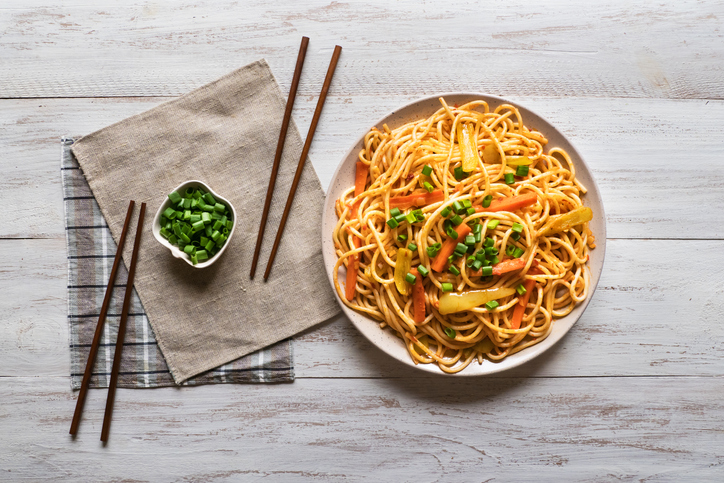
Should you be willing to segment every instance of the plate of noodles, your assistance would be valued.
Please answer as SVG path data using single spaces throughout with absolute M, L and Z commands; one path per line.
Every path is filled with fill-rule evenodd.
M 559 341 L 581 316 L 595 291 L 603 266 L 606 236 L 603 204 L 592 174 L 575 148 L 555 127 L 531 111 L 505 99 L 485 94 L 450 93 L 417 100 L 385 116 L 359 139 L 340 163 L 327 194 L 322 223 L 323 253 L 329 279 L 346 315 L 364 336 L 393 358 L 428 372 L 468 375 L 489 374 L 506 370 L 533 359 Z

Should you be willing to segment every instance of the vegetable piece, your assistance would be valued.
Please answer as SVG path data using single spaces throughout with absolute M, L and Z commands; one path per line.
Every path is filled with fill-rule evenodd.
M 536 281 L 532 279 L 526 279 L 522 286 L 524 291 L 520 297 L 514 309 L 513 315 L 511 319 L 511 329 L 520 329 L 523 316 L 531 295 L 532 291 L 536 284 Z M 536 267 L 532 267 L 527 273 L 531 275 L 536 275 L 542 273 L 541 270 Z
M 426 180 L 423 184 L 423 185 L 425 189 L 428 193 L 432 193 L 434 189 L 434 186 L 428 182 Z
M 483 208 L 488 208 L 490 205 L 492 201 L 492 195 L 488 195 L 484 197 L 482 204 Z
M 452 292 L 454 288 L 452 283 L 451 283 L 446 282 L 441 284 L 441 288 L 443 292 Z
M 511 288 L 503 287 L 499 288 L 484 290 L 471 290 L 460 293 L 445 293 L 440 296 L 439 301 L 439 310 L 440 314 L 445 315 L 472 309 L 494 300 L 506 297 L 515 293 L 515 289 Z
M 518 210 L 527 206 L 534 205 L 537 201 L 537 197 L 536 193 L 532 192 L 521 195 L 505 198 L 501 198 L 494 200 L 488 208 L 484 208 L 480 206 L 476 206 L 476 212 L 491 212 L 506 211 L 510 212 Z
M 398 221 L 394 218 L 389 218 L 386 223 L 389 227 L 393 229 L 400 225 L 399 224 Z
M 359 256 L 355 254 L 349 257 L 349 261 L 347 267 L 347 272 L 345 290 L 345 295 L 348 301 L 352 301 L 355 296 L 359 262 Z M 359 248 L 359 239 L 353 235 L 352 240 L 353 248 Z
M 513 184 L 515 182 L 514 175 L 513 173 L 506 173 L 504 176 L 505 183 L 511 185 L 509 184 Z
M 460 275 L 460 271 L 456 266 L 452 265 L 449 267 L 449 271 L 456 276 Z
M 453 225 L 457 226 L 461 224 L 463 222 L 463 218 L 459 215 L 456 215 L 450 219 Z
M 422 174 L 426 176 L 430 176 L 432 173 L 432 167 L 428 165 L 425 165 L 422 170 Z
M 413 243 L 409 243 L 407 247 L 411 252 L 417 251 L 417 245 Z
M 397 257 L 394 275 L 394 281 L 399 293 L 407 296 L 409 287 L 406 278 L 406 276 L 410 270 L 412 256 L 412 252 L 405 248 L 400 248 L 397 253 Z
M 527 176 L 529 172 L 529 166 L 523 165 L 522 165 L 517 166 L 517 167 L 515 175 L 523 177 L 523 176 Z
M 484 266 L 481 268 L 481 272 L 482 276 L 487 277 L 492 275 L 493 273 L 493 267 L 491 266 Z
M 456 331 L 453 329 L 449 327 L 445 327 L 444 331 L 445 333 L 449 338 L 454 339 L 456 335 Z
M 182 201 L 182 197 L 181 196 L 178 192 L 174 191 L 168 195 L 168 197 L 171 201 L 171 203 L 175 205 Z
M 438 189 L 433 191 L 432 193 L 428 193 L 425 191 L 419 192 L 413 192 L 411 195 L 394 197 L 389 199 L 389 204 L 391 208 L 396 207 L 402 209 L 407 209 L 414 206 L 419 207 L 443 201 L 444 199 L 444 194 L 442 190 Z
M 400 209 L 398 208 L 394 208 L 390 210 L 390 214 L 393 218 L 398 216 L 402 214 Z
M 492 230 L 496 229 L 500 222 L 500 220 L 494 219 L 495 220 L 490 220 L 487 225 L 487 228 L 491 230 Z
M 457 245 L 457 240 L 449 237 L 444 243 L 431 265 L 432 270 L 439 272 L 442 272 L 445 268 L 447 259 L 454 251 Z M 460 224 L 455 230 L 459 240 L 459 238 L 467 236 L 471 230 L 467 224 Z
M 429 274 L 429 270 L 423 265 L 419 265 L 417 268 L 418 273 L 422 276 L 425 277 Z
M 413 319 L 416 324 L 424 322 L 426 315 L 425 292 L 422 279 L 422 276 L 418 269 L 412 268 L 409 274 L 413 275 L 415 278 L 414 284 L 412 288 L 413 310 Z M 424 268 L 423 265 L 417 268 Z
M 454 168 L 454 175 L 455 179 L 459 181 L 463 179 L 469 175 L 469 173 L 464 172 L 462 168 L 463 167 L 457 166 L 459 167 Z
M 408 272 L 405 276 L 405 279 L 408 283 L 413 284 L 415 283 L 416 277 L 412 273 Z
M 472 172 L 481 162 L 478 153 L 477 145 L 474 133 L 474 126 L 470 123 L 466 123 L 458 127 L 457 138 L 462 159 L 462 170 L 466 172 Z
M 592 210 L 588 207 L 580 207 L 562 215 L 551 216 L 549 222 L 538 232 L 538 236 L 545 236 L 565 231 L 570 229 L 576 225 L 590 221 L 592 218 Z
M 208 259 L 209 257 L 208 252 L 207 252 L 204 250 L 198 250 L 196 253 L 196 257 L 198 261 L 202 261 Z
M 493 267 L 493 272 L 492 274 L 497 276 L 513 271 L 519 270 L 525 267 L 526 263 L 526 259 L 515 258 L 505 260 L 499 263 Z
M 369 165 L 361 161 L 356 162 L 355 183 L 355 196 L 359 196 L 365 190 L 367 178 L 369 171 Z
M 523 225 L 517 222 L 514 222 L 511 228 L 514 232 L 521 233 L 523 230 Z
M 497 301 L 493 300 L 494 301 L 487 302 L 485 305 L 486 309 L 489 311 L 491 311 L 498 307 L 500 305 Z
M 524 253 L 526 251 L 521 248 L 517 247 L 516 247 L 513 252 L 512 255 L 516 259 L 521 257 Z
M 397 236 L 397 241 L 403 243 L 401 242 L 405 242 L 407 239 L 407 235 L 405 234 L 401 234 Z
M 480 352 L 486 354 L 491 352 L 495 348 L 495 344 L 493 342 L 490 338 L 486 337 L 486 338 L 479 342 L 474 345 L 473 348 L 475 351 Z
M 433 258 L 437 255 L 441 248 L 441 243 L 435 243 L 434 245 L 427 247 L 427 251 L 428 257 Z
M 527 291 L 527 290 L 521 282 L 516 288 L 516 290 L 519 295 L 523 295 L 528 292 Z
M 495 144 L 491 143 L 492 144 L 487 144 L 483 150 L 483 158 L 486 163 L 493 164 L 499 164 L 501 161 L 500 154 Z
M 451 206 L 446 206 L 440 213 L 440 214 L 442 217 L 446 217 L 450 214 L 452 210 Z

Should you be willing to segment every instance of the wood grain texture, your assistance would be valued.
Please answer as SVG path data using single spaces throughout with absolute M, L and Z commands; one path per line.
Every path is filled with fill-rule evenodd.
M 724 122 L 724 105 L 723 101 L 576 98 L 562 99 L 516 97 L 512 99 L 539 113 L 569 137 L 592 169 L 601 190 L 608 221 L 608 235 L 613 238 L 724 238 L 724 211 L 711 209 L 705 216 L 695 216 L 703 206 L 721 206 L 724 202 L 724 165 L 715 153 L 724 149 L 724 139 L 720 127 Z M 86 134 L 157 105 L 167 99 L 124 98 L 120 99 L 76 99 L 0 100 L 0 128 L 6 141 L 3 163 L 4 180 L 0 200 L 8 208 L 0 228 L 0 238 L 63 237 L 63 210 L 59 168 L 59 140 L 61 136 Z M 309 155 L 324 188 L 328 186 L 337 165 L 357 138 L 386 113 L 409 101 L 408 97 L 379 99 L 373 96 L 342 97 L 330 95 Z M 311 119 L 316 99 L 298 99 L 293 115 L 301 132 L 305 132 Z
M 591 482 L 624 481 L 720 481 L 724 474 L 724 422 L 709 415 L 722 413 L 721 378 L 600 378 L 452 380 L 448 378 L 384 379 L 301 379 L 290 385 L 207 386 L 196 388 L 118 391 L 109 447 L 103 448 L 98 441 L 104 391 L 90 392 L 84 422 L 75 441 L 66 434 L 74 401 L 64 378 L 35 378 L 0 378 L 0 419 L 4 428 L 0 444 L 0 478 L 17 481 L 183 481 L 187 482 L 274 481 L 391 481 L 408 482 L 469 481 L 568 481 Z
M 609 240 L 604 271 L 593 301 L 580 320 L 560 343 L 535 362 L 492 377 L 542 377 L 707 375 L 724 376 L 724 349 L 717 341 L 724 339 L 724 326 L 720 323 L 724 305 L 724 242 L 679 240 L 615 240 Z M 65 293 L 67 264 L 64 241 L 52 240 L 0 240 L 0 265 L 4 271 L 0 281 L 0 292 L 8 296 L 0 298 L 0 326 L 5 327 L 7 336 L 0 338 L 0 376 L 68 375 L 68 342 Z M 300 377 L 356 378 L 363 377 L 419 377 L 416 371 L 397 363 L 366 341 L 344 316 L 296 337 L 295 350 L 296 373 Z M 28 287 L 35 287 L 35 293 L 29 293 Z
M 550 3 L 533 3 L 517 0 L 502 5 L 468 0 L 422 3 L 415 0 L 356 2 L 307 0 L 290 3 L 221 1 L 217 2 L 122 2 L 107 0 L 93 4 L 5 1 L 0 19 L 4 48 L 0 52 L 0 97 L 177 96 L 212 80 L 241 65 L 265 56 L 287 90 L 293 71 L 296 48 L 302 35 L 310 36 L 310 54 L 301 85 L 300 96 L 314 96 L 319 92 L 331 50 L 337 42 L 345 49 L 332 95 L 428 95 L 447 90 L 484 91 L 501 95 L 674 98 L 724 98 L 724 74 L 721 61 L 721 19 L 724 12 L 719 2 L 681 2 L 634 4 L 626 0 L 609 0 L 585 5 L 573 0 Z

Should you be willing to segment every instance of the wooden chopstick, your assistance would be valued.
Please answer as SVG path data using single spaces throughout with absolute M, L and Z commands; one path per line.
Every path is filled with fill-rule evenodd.
M 281 157 L 290 120 L 293 107 L 309 41 L 308 37 L 303 35 L 286 106 L 276 151 L 261 220 L 250 272 L 250 278 L 253 279 L 255 274 L 268 215 L 278 172 Z
M 307 136 L 300 159 L 285 207 L 276 236 L 275 240 L 264 275 L 264 281 L 268 279 L 279 245 L 291 207 L 301 176 L 302 172 L 322 110 L 341 52 L 342 48 L 336 45 L 333 54 L 313 117 Z
M 135 202 L 132 199 L 129 204 L 127 213 L 119 241 L 102 305 L 87 362 L 70 429 L 69 434 L 75 436 L 77 433 L 95 362 L 105 321 L 113 290 L 114 285 L 122 254 L 129 225 Z
M 120 366 L 127 319 L 133 287 L 133 281 L 142 232 L 145 212 L 146 207 L 146 203 L 142 203 L 140 209 L 132 256 L 128 273 L 128 277 L 119 325 L 114 358 L 112 368 L 101 435 L 100 440 L 107 443 L 109 432 L 117 382 Z

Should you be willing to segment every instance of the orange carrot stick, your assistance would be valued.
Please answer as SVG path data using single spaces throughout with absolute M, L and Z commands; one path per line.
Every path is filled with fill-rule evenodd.
M 507 198 L 503 198 L 492 201 L 488 209 L 476 204 L 475 208 L 476 212 L 489 212 L 506 211 L 510 212 L 518 210 L 527 206 L 534 205 L 537 201 L 537 197 L 536 193 L 532 192 L 527 194 Z
M 355 297 L 357 276 L 358 272 L 359 256 L 356 254 L 349 256 L 349 261 L 347 267 L 347 272 L 345 290 L 345 295 L 348 301 L 352 301 Z M 359 248 L 358 244 L 359 244 L 358 238 L 353 236 L 352 239 L 354 248 Z
M 498 276 L 506 273 L 524 268 L 527 262 L 525 259 L 519 258 L 513 258 L 504 260 L 493 266 L 493 274 Z
M 414 206 L 419 207 L 442 201 L 444 200 L 444 195 L 443 191 L 438 189 L 430 193 L 423 191 L 417 191 L 410 195 L 394 197 L 389 199 L 389 204 L 390 208 L 408 209 Z
M 423 285 L 422 277 L 416 268 L 412 268 L 410 271 L 416 278 L 412 293 L 413 298 L 414 322 L 417 324 L 421 324 L 426 319 L 425 291 Z
M 471 232 L 471 228 L 467 224 L 463 223 L 458 226 L 455 230 L 459 236 L 455 239 L 449 237 L 443 244 L 439 252 L 431 265 L 431 267 L 434 271 L 441 272 L 445 269 L 448 257 L 453 253 L 458 243 L 463 241 L 465 237 Z
M 536 281 L 532 279 L 527 279 L 524 283 L 524 288 L 526 289 L 526 293 L 519 297 L 519 300 L 515 307 L 511 321 L 511 329 L 519 329 L 521 325 L 523 316 L 529 300 L 532 291 L 535 287 Z M 527 272 L 532 275 L 542 273 L 539 269 L 533 267 Z
M 360 195 L 364 191 L 366 186 L 367 178 L 369 171 L 369 165 L 363 162 L 359 161 L 356 164 L 355 185 L 355 189 L 354 193 L 355 197 Z M 358 210 L 362 200 L 358 200 L 352 207 L 350 215 L 350 219 L 356 219 L 358 215 Z

